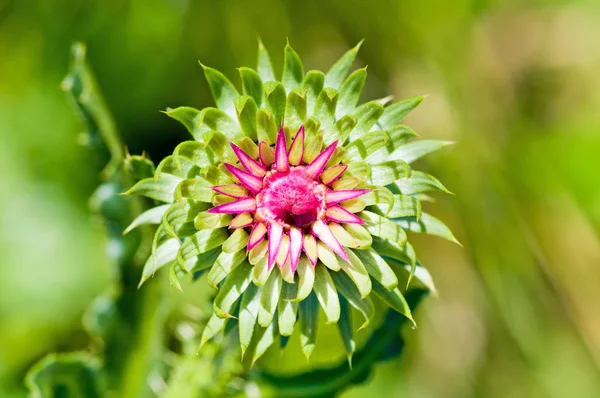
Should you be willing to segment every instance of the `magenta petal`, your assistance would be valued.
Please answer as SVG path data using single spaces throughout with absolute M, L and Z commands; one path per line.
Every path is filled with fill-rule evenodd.
M 226 214 L 237 214 L 247 212 L 254 212 L 256 209 L 256 200 L 253 198 L 247 198 L 223 204 L 215 207 L 208 210 L 209 213 Z
M 290 263 L 292 272 L 294 272 L 298 265 L 303 245 L 303 234 L 299 228 L 295 227 L 291 227 L 289 232 L 290 242 L 289 252 L 290 258 Z
M 326 215 L 329 220 L 339 223 L 362 224 L 365 222 L 359 217 L 340 206 L 334 206 L 327 209 Z
M 361 196 L 371 191 L 368 189 L 358 189 L 356 190 L 350 190 L 330 191 L 326 193 L 325 198 L 326 204 L 329 205 L 337 204 L 337 203 L 350 200 Z
M 251 157 L 234 143 L 230 143 L 231 146 L 235 154 L 244 168 L 249 172 L 258 177 L 261 177 L 265 175 L 266 171 L 265 167 Z
M 306 167 L 305 171 L 308 176 L 313 179 L 317 179 L 322 172 L 325 166 L 333 154 L 337 146 L 338 142 L 337 140 L 331 144 L 321 153 Z
M 253 228 L 250 234 L 248 242 L 248 251 L 252 250 L 252 249 L 262 241 L 264 237 L 267 232 L 267 228 L 264 223 L 257 223 Z
M 343 259 L 349 263 L 349 259 L 344 249 L 338 241 L 329 227 L 325 222 L 321 220 L 317 220 L 312 226 L 312 233 L 325 244 L 330 248 Z
M 262 179 L 254 175 L 240 169 L 230 164 L 224 163 L 225 167 L 245 186 L 254 194 L 258 193 L 262 188 Z
M 268 238 L 268 269 L 271 269 L 275 261 L 280 247 L 283 234 L 283 225 L 276 222 L 274 222 L 269 225 Z
M 278 134 L 275 151 L 275 159 L 276 169 L 281 172 L 286 172 L 289 168 L 289 160 L 286 147 L 286 141 L 284 132 L 283 127 L 281 127 Z

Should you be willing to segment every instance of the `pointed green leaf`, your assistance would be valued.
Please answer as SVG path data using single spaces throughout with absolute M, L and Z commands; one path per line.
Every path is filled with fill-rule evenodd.
M 228 319 L 226 318 L 219 318 L 214 312 L 209 319 L 203 331 L 201 338 L 201 345 L 205 344 L 205 343 L 224 330 L 226 323 Z
M 343 162 L 348 163 L 357 162 L 365 159 L 372 153 L 383 147 L 388 143 L 389 139 L 387 132 L 378 130 L 367 133 L 363 135 L 359 138 L 351 142 L 349 145 L 345 146 L 346 154 Z
M 405 244 L 407 240 L 406 232 L 401 228 L 396 223 L 369 211 L 363 211 L 357 215 L 365 221 L 364 227 L 373 235 L 386 239 L 388 239 L 401 245 Z
M 189 269 L 185 266 L 187 261 L 220 245 L 227 239 L 228 235 L 227 230 L 223 228 L 220 229 L 204 230 L 198 232 L 184 241 L 177 255 L 177 261 L 184 270 Z
M 340 88 L 340 95 L 336 112 L 336 117 L 339 118 L 345 115 L 353 113 L 359 100 L 359 98 L 367 76 L 367 67 L 354 71 L 344 82 Z
M 156 178 L 152 177 L 141 180 L 126 192 L 125 195 L 140 195 L 163 202 L 171 203 L 174 199 L 174 193 L 177 186 L 182 179 L 170 174 L 162 173 Z
M 345 247 L 350 248 L 356 248 L 360 246 L 360 243 L 351 235 L 344 229 L 342 225 L 334 222 L 328 224 L 330 229 L 340 244 Z
M 319 241 L 317 243 L 317 251 L 319 260 L 328 268 L 334 271 L 340 271 L 340 266 L 336 256 L 332 250 L 326 245 L 323 242 Z
M 386 159 L 397 149 L 413 138 L 418 135 L 409 127 L 404 125 L 398 125 L 386 130 L 390 138 L 386 146 L 370 154 L 370 156 L 366 159 L 371 163 L 376 163 L 382 159 Z
M 395 242 L 377 237 L 373 237 L 373 241 L 372 248 L 380 255 L 389 261 L 390 259 L 411 265 L 416 263 L 416 255 L 412 246 L 408 242 L 403 246 Z
M 235 163 L 237 159 L 230 145 L 231 141 L 236 142 L 240 137 L 235 138 L 234 140 L 221 133 L 217 131 L 210 131 L 203 134 L 203 140 L 207 148 L 216 155 L 217 158 L 222 162 Z
M 198 141 L 204 142 L 204 134 L 213 131 L 217 131 L 226 136 L 230 140 L 236 140 L 244 137 L 240 127 L 237 122 L 237 113 L 236 113 L 234 100 L 232 99 L 231 104 L 232 114 L 230 115 L 219 109 L 209 107 L 202 110 L 197 118 L 197 127 L 194 132 L 194 138 Z
M 268 242 L 265 238 L 265 240 L 263 240 L 252 249 L 249 253 L 249 260 L 252 265 L 256 265 L 258 262 L 264 258 L 267 252 L 268 248 Z
M 288 96 L 285 113 L 285 126 L 289 127 L 294 134 L 304 123 L 307 111 L 306 90 L 297 88 L 290 91 Z
M 458 244 L 460 245 L 448 227 L 440 220 L 427 213 L 423 212 L 418 222 L 414 217 L 396 218 L 393 221 L 405 230 L 418 233 L 424 233 L 438 236 Z
M 327 324 L 332 324 L 337 322 L 340 317 L 340 306 L 336 288 L 335 287 L 328 270 L 323 264 L 317 264 L 316 269 L 316 274 L 314 286 L 314 291 L 320 304 L 324 311 L 327 319 Z
M 372 243 L 372 237 L 370 233 L 362 226 L 357 224 L 344 224 L 343 227 L 346 232 L 350 235 L 357 245 L 356 247 L 361 250 L 364 250 L 370 247 Z
M 252 97 L 245 95 L 236 98 L 235 103 L 237 118 L 243 133 L 253 140 L 257 140 L 257 127 L 256 116 L 258 109 L 256 102 Z
M 414 171 L 409 179 L 402 179 L 397 181 L 392 184 L 401 193 L 405 195 L 412 195 L 425 192 L 437 190 L 447 193 L 451 193 L 438 179 L 426 173 L 418 171 Z
M 360 293 L 354 283 L 347 274 L 340 272 L 331 273 L 332 278 L 339 293 L 355 308 L 362 314 L 365 319 L 365 321 L 358 330 L 368 327 L 375 314 L 375 309 L 372 300 L 367 296 L 366 298 L 362 298 Z
M 291 46 L 287 43 L 284 50 L 284 62 L 282 79 L 281 81 L 287 91 L 300 87 L 302 83 L 304 76 L 303 66 L 300 58 L 297 53 L 293 50 Z
M 418 221 L 422 213 L 421 203 L 415 197 L 403 195 L 394 195 L 393 205 L 391 207 L 387 204 L 375 204 L 371 209 L 376 213 L 391 218 L 415 216 Z
M 224 279 L 238 266 L 246 259 L 246 254 L 245 250 L 239 250 L 238 252 L 232 253 L 228 253 L 224 251 L 220 253 L 208 274 L 207 278 L 210 285 L 216 288 L 220 282 Z
M 250 68 L 246 67 L 240 67 L 238 69 L 242 83 L 243 94 L 247 95 L 252 97 L 259 108 L 262 105 L 264 92 L 263 86 L 263 82 L 259 74 L 254 70 Z
M 203 143 L 196 141 L 185 141 L 178 145 L 173 152 L 173 160 L 175 164 L 179 169 L 183 169 L 183 163 L 188 162 L 200 167 L 208 166 L 218 161 L 217 160 L 212 152 L 208 151 Z
M 134 219 L 134 220 L 123 232 L 124 235 L 141 225 L 154 224 L 160 224 L 165 213 L 171 205 L 169 203 L 164 205 L 158 206 L 150 209 L 144 212 Z
M 270 275 L 273 271 L 273 266 L 270 270 L 268 267 L 267 257 L 265 256 L 255 264 L 253 272 L 253 283 L 259 286 L 265 285 Z
M 350 164 L 349 163 L 348 168 L 344 174 L 344 176 L 350 176 L 358 178 L 361 182 L 365 182 L 369 177 L 370 179 L 371 171 L 370 166 L 364 162 L 354 162 Z
M 222 252 L 220 247 L 217 247 L 202 253 L 186 262 L 186 267 L 190 273 L 201 271 L 213 266 L 221 252 Z
M 234 182 L 231 175 L 226 173 L 225 169 L 223 168 L 210 165 L 202 169 L 201 176 L 207 181 L 213 185 L 220 185 L 231 184 Z
M 275 80 L 275 76 L 272 65 L 270 57 L 268 52 L 259 37 L 258 42 L 258 55 L 257 70 L 263 82 Z
M 266 328 L 259 327 L 255 334 L 256 334 L 256 341 L 255 346 L 251 347 L 248 351 L 252 352 L 252 366 L 258 360 L 277 339 L 278 330 L 277 319 L 276 317 L 273 322 Z
M 324 136 L 324 140 L 325 144 L 330 145 L 334 140 L 339 140 L 340 145 L 345 142 L 356 125 L 358 121 L 353 115 L 346 115 L 341 118 L 326 131 Z
M 354 116 L 358 121 L 356 126 L 350 134 L 350 142 L 359 138 L 364 134 L 370 131 L 384 111 L 383 106 L 374 101 L 366 103 L 362 105 L 355 111 Z
M 298 281 L 297 296 L 293 301 L 297 302 L 306 299 L 312 290 L 314 285 L 315 275 L 315 271 L 313 267 L 305 256 L 302 256 L 299 263 L 297 270 L 298 276 Z
M 416 326 L 416 324 L 412 317 L 411 310 L 409 306 L 404 297 L 398 288 L 394 288 L 393 290 L 389 290 L 382 285 L 374 278 L 372 278 L 373 292 L 394 310 L 404 315 Z
M 334 122 L 337 103 L 339 96 L 337 90 L 330 88 L 325 88 L 318 95 L 312 114 L 320 123 L 321 128 L 325 131 L 330 129 Z
M 300 331 L 300 339 L 302 350 L 306 357 L 309 358 L 313 351 L 316 339 L 318 325 L 319 305 L 317 298 L 314 292 L 313 292 L 304 300 L 299 303 Z
M 424 98 L 424 96 L 415 96 L 417 97 L 408 98 L 393 104 L 386 107 L 384 112 L 378 122 L 379 126 L 383 129 L 387 129 L 391 128 L 399 123 L 406 115 L 420 104 Z
M 231 82 L 219 71 L 213 68 L 208 67 L 201 64 L 204 70 L 204 73 L 217 107 L 235 120 L 236 114 L 234 104 L 234 100 L 239 94 L 237 90 Z
M 223 244 L 222 246 L 222 250 L 227 253 L 234 253 L 242 249 L 247 247 L 249 236 L 247 232 L 242 228 L 235 230 Z
M 229 214 L 218 214 L 206 212 L 200 212 L 194 220 L 194 225 L 196 229 L 201 230 L 207 230 L 226 227 L 233 220 L 233 216 Z
M 307 116 L 311 116 L 318 96 L 321 92 L 324 86 L 324 76 L 323 72 L 316 70 L 312 70 L 306 73 L 302 86 L 307 92 L 306 99 L 307 97 Z
M 189 132 L 193 135 L 195 127 L 197 117 L 201 111 L 191 107 L 184 106 L 176 108 L 168 108 L 164 113 L 168 116 L 182 123 Z
M 399 159 L 404 161 L 409 164 L 428 154 L 436 151 L 446 146 L 453 144 L 453 141 L 429 140 L 420 140 L 418 141 L 413 141 L 401 146 L 389 155 L 389 160 L 394 160 Z
M 314 160 L 320 153 L 323 145 L 323 136 L 319 134 L 310 138 L 307 137 L 308 141 L 305 145 L 304 158 L 304 162 L 308 164 Z
M 240 307 L 239 320 L 239 336 L 241 349 L 243 357 L 247 349 L 250 345 L 257 319 L 260 302 L 261 292 L 260 287 L 253 284 L 250 284 L 243 295 Z
M 192 179 L 187 179 L 180 182 L 177 186 L 174 195 L 174 200 L 181 202 L 183 198 L 206 203 L 211 203 L 215 194 L 215 193 L 212 189 L 213 185 L 212 183 L 202 178 L 196 178 Z
M 199 213 L 210 208 L 210 203 L 196 202 L 185 200 L 185 201 L 172 204 L 163 217 L 163 226 L 166 233 L 175 238 L 190 236 L 196 232 L 193 221 Z
M 230 318 L 232 317 L 231 313 L 235 303 L 251 282 L 252 266 L 247 262 L 243 262 L 230 273 L 221 287 L 213 303 L 213 308 L 217 316 L 221 318 Z
M 371 282 L 367 271 L 362 263 L 358 257 L 350 250 L 346 250 L 346 252 L 350 261 L 348 262 L 340 259 L 340 264 L 341 268 L 350 278 L 354 283 L 360 293 L 362 298 L 364 298 L 368 296 L 371 290 Z
M 259 109 L 256 116 L 257 124 L 257 135 L 259 140 L 267 142 L 270 145 L 274 144 L 276 139 L 277 133 L 277 125 L 274 118 L 273 114 L 269 111 L 265 109 Z
M 370 192 L 360 197 L 362 201 L 364 201 L 367 206 L 380 205 L 389 206 L 387 207 L 393 206 L 394 200 L 394 196 L 390 190 L 384 187 L 378 187 L 376 188 L 372 188 Z
M 325 87 L 330 87 L 338 89 L 344 80 L 350 69 L 355 59 L 359 49 L 363 41 L 361 41 L 353 48 L 345 53 L 330 69 L 327 73 L 325 77 Z
M 264 82 L 265 98 L 265 103 L 266 109 L 270 111 L 273 115 L 274 120 L 277 127 L 281 126 L 284 120 L 285 109 L 286 105 L 286 91 L 284 87 L 281 83 L 277 82 Z
M 409 272 L 409 275 L 414 275 L 414 278 L 419 281 L 432 292 L 435 294 L 436 293 L 436 288 L 434 284 L 433 279 L 429 271 L 418 262 L 417 262 L 414 267 L 409 264 L 404 264 L 403 266 L 406 271 Z M 410 284 L 410 277 L 408 282 Z
M 371 166 L 371 184 L 377 186 L 385 186 L 401 178 L 410 178 L 412 171 L 409 165 L 405 162 L 401 160 L 391 160 Z
M 280 296 L 283 282 L 281 275 L 281 273 L 276 271 L 271 273 L 267 281 L 262 288 L 260 304 L 258 317 L 258 321 L 261 326 L 266 327 L 272 322 Z
M 173 263 L 170 270 L 169 277 L 169 283 L 180 291 L 183 292 L 183 290 L 180 283 L 178 279 L 177 272 L 181 272 L 181 269 L 177 263 Z
M 340 318 L 337 324 L 341 335 L 348 358 L 350 366 L 352 362 L 352 357 L 355 351 L 356 347 L 353 335 L 352 326 L 352 314 L 349 302 L 340 294 L 338 294 L 338 297 L 340 305 Z
M 398 280 L 394 272 L 380 255 L 370 248 L 369 250 L 354 250 L 353 252 L 360 260 L 367 270 L 370 276 L 376 280 L 389 290 L 394 289 L 398 284 Z
M 164 266 L 174 262 L 181 245 L 180 240 L 172 238 L 165 241 L 157 247 L 149 257 L 144 265 L 140 282 L 140 286 L 148 279 L 153 276 L 156 271 Z
M 282 292 L 282 296 L 279 301 L 277 310 L 278 318 L 279 331 L 282 336 L 291 336 L 293 333 L 295 324 L 297 319 L 298 303 L 287 300 L 284 299 L 284 295 Z M 284 284 L 284 292 L 287 286 L 295 286 L 290 284 Z M 288 290 L 291 288 L 286 289 Z

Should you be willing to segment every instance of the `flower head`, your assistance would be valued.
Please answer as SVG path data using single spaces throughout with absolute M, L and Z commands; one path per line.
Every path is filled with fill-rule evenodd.
M 338 323 L 349 356 L 354 350 L 350 307 L 358 311 L 365 319 L 363 327 L 368 325 L 374 314 L 371 292 L 390 307 L 413 320 L 398 280 L 410 283 L 413 277 L 433 290 L 431 277 L 418 261 L 411 245 L 407 241 L 406 231 L 429 233 L 456 240 L 442 222 L 422 211 L 420 200 L 428 199 L 424 192 L 447 189 L 430 174 L 412 171 L 409 163 L 444 146 L 449 142 L 428 140 L 409 142 L 417 134 L 399 122 L 424 99 L 417 96 L 388 105 L 389 99 L 375 100 L 356 106 L 366 75 L 366 69 L 359 69 L 347 76 L 359 46 L 347 52 L 326 74 L 315 70 L 304 73 L 302 63 L 290 45 L 286 46 L 282 80 L 276 82 L 268 54 L 260 42 L 258 70 L 239 68 L 243 95 L 221 72 L 202 66 L 218 107 L 199 110 L 187 107 L 166 110 L 168 115 L 182 122 L 196 140 L 183 142 L 157 166 L 155 177 L 138 182 L 127 194 L 141 194 L 166 204 L 153 208 L 136 219 L 130 228 L 146 223 L 159 223 L 150 256 L 143 270 L 142 283 L 164 265 L 171 266 L 170 282 L 180 289 L 179 276 L 188 273 L 197 277 L 206 272 L 209 284 L 218 289 L 213 313 L 201 339 L 205 341 L 224 330 L 227 322 L 237 322 L 242 353 L 250 350 L 254 362 L 275 340 L 275 335 L 290 336 L 296 329 L 307 357 L 314 347 L 320 305 L 328 323 Z

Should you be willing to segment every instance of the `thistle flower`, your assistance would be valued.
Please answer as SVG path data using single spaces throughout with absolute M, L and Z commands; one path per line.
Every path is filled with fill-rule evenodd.
M 238 326 L 242 356 L 250 350 L 254 362 L 280 335 L 286 337 L 293 334 L 298 320 L 302 348 L 307 357 L 313 352 L 320 306 L 326 315 L 326 324 L 338 324 L 349 358 L 354 352 L 351 307 L 364 317 L 363 328 L 369 324 L 375 312 L 371 293 L 413 321 L 399 284 L 399 275 L 411 282 L 413 276 L 433 290 L 430 274 L 419 263 L 405 231 L 430 233 L 456 241 L 444 223 L 422 211 L 420 200 L 428 200 L 425 192 L 433 190 L 448 191 L 438 180 L 428 174 L 411 170 L 410 163 L 450 142 L 427 140 L 408 142 L 417 135 L 399 122 L 424 99 L 421 95 L 388 105 L 389 97 L 356 106 L 367 75 L 366 68 L 359 69 L 347 76 L 361 44 L 346 53 L 326 74 L 315 70 L 304 73 L 300 58 L 288 44 L 285 48 L 284 68 L 281 81 L 276 80 L 267 50 L 259 43 L 257 70 L 241 67 L 242 95 L 222 73 L 202 65 L 217 107 L 198 110 L 187 107 L 166 110 L 166 114 L 184 124 L 195 140 L 183 142 L 156 167 L 155 177 L 139 181 L 127 194 L 140 194 L 164 203 L 138 217 L 128 229 L 147 223 L 159 224 L 140 285 L 161 267 L 171 266 L 170 282 L 181 290 L 178 278 L 185 273 L 197 277 L 206 271 L 209 284 L 218 289 L 212 314 L 202 336 L 203 343 L 225 329 L 227 324 Z

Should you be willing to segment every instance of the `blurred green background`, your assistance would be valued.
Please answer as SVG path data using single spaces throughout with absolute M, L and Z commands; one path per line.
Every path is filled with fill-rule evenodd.
M 447 222 L 465 248 L 434 237 L 413 237 L 419 254 L 436 281 L 440 297 L 428 299 L 418 312 L 419 329 L 406 331 L 408 352 L 400 358 L 378 366 L 367 384 L 347 391 L 344 396 L 420 397 L 600 397 L 600 186 L 597 174 L 600 169 L 600 5 L 597 1 L 433 0 L 324 1 L 60 0 L 0 0 L 0 342 L 0 396 L 25 396 L 22 377 L 30 366 L 49 352 L 86 348 L 86 336 L 81 327 L 81 315 L 94 297 L 104 291 L 115 276 L 105 250 L 106 239 L 102 226 L 89 215 L 87 204 L 103 164 L 76 142 L 83 126 L 58 86 L 68 69 L 69 48 L 74 39 L 87 43 L 89 60 L 131 153 L 147 150 L 155 161 L 170 153 L 178 142 L 189 137 L 183 127 L 159 112 L 169 106 L 190 105 L 199 108 L 210 105 L 212 100 L 197 60 L 224 71 L 237 85 L 236 67 L 255 64 L 256 36 L 260 35 L 280 71 L 286 36 L 304 61 L 305 69 L 327 69 L 342 53 L 365 37 L 356 66 L 370 65 L 363 101 L 392 93 L 396 98 L 431 94 L 406 120 L 422 137 L 454 140 L 457 144 L 429 157 L 420 168 L 433 171 L 457 196 L 440 197 L 426 208 Z

